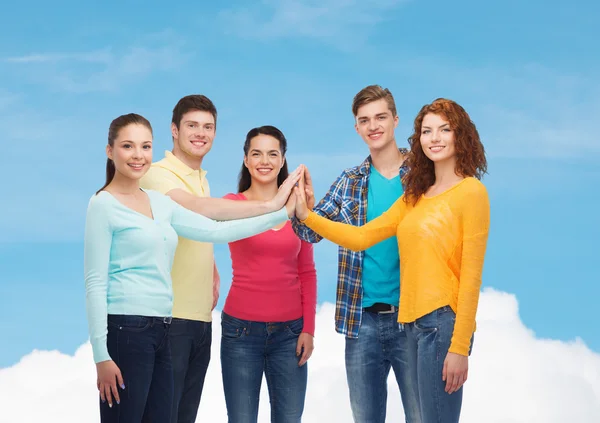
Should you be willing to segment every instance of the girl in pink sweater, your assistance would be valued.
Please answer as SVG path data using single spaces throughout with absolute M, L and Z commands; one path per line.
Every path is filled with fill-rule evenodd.
M 226 300 L 222 316 L 221 364 L 229 423 L 257 422 L 261 381 L 265 374 L 270 397 L 272 423 L 300 422 L 303 411 L 307 380 L 307 362 L 313 350 L 316 307 L 316 275 L 312 245 L 297 238 L 289 221 L 258 235 L 229 244 L 233 271 L 232 284 Z M 240 174 L 237 194 L 228 194 L 226 198 L 242 201 L 271 199 L 276 195 L 279 187 L 288 175 L 286 157 L 287 142 L 282 132 L 273 126 L 263 126 L 251 130 L 247 135 L 244 147 L 244 161 Z

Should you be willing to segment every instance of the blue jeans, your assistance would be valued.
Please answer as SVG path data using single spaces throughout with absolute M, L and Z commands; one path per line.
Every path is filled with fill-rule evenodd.
M 402 325 L 405 329 L 408 336 L 410 353 L 413 359 L 417 361 L 417 377 L 413 381 L 413 389 L 419 391 L 420 407 L 424 423 L 458 423 L 462 404 L 463 387 L 451 394 L 445 392 L 446 383 L 442 379 L 443 364 L 449 349 L 456 317 L 454 311 L 448 306 L 444 306 L 410 323 Z M 473 339 L 471 339 L 471 349 L 473 344 Z
M 170 421 L 170 412 L 173 394 L 173 382 L 170 343 L 168 338 L 170 318 L 126 315 L 108 315 L 108 322 L 107 345 L 109 354 L 120 370 L 124 381 L 125 389 L 119 388 L 120 404 L 113 403 L 113 407 L 109 409 L 108 402 L 100 403 L 101 423 L 115 423 L 166 422 Z
M 206 374 L 211 356 L 212 330 L 212 323 L 185 319 L 173 318 L 169 336 L 171 344 L 174 382 L 174 397 L 170 423 L 195 423 Z
M 392 367 L 399 387 L 407 423 L 421 423 L 419 404 L 418 391 L 414 389 L 414 380 L 416 380 L 416 360 L 409 355 L 406 332 L 397 324 L 398 312 L 382 313 L 363 312 L 358 338 L 346 338 L 345 356 L 347 379 L 353 416 L 355 423 L 385 423 L 387 399 L 387 378 Z
M 221 359 L 223 382 L 229 423 L 257 423 L 261 383 L 264 372 L 266 379 L 270 398 L 272 423 L 296 423 L 301 422 L 304 405 L 307 382 L 307 364 L 298 367 L 299 358 L 296 354 L 297 341 L 303 327 L 303 318 L 286 322 L 265 323 L 241 320 L 222 313 L 222 323 Z

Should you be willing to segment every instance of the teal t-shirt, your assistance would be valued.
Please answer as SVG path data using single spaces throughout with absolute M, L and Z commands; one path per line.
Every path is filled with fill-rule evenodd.
M 362 279 L 363 291 L 363 307 L 368 307 L 378 302 L 394 305 L 399 305 L 400 274 L 399 269 L 399 256 L 397 238 L 394 236 L 383 241 L 366 250 L 363 265 Z M 403 194 L 403 188 L 398 173 L 393 179 L 388 179 L 379 173 L 375 167 L 371 165 L 368 185 L 367 208 L 367 222 L 374 220 L 391 207 L 394 202 Z

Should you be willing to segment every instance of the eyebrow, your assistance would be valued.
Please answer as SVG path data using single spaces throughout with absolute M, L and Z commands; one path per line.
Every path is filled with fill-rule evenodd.
M 183 124 L 188 123 L 198 124 L 209 125 L 213 125 L 216 123 L 212 122 L 207 122 L 201 123 L 197 121 L 191 120 L 187 120 L 183 122 L 185 123 Z
M 442 128 L 450 125 L 449 124 L 449 123 L 446 123 L 442 125 L 438 128 Z M 422 126 L 423 129 L 431 129 L 431 127 L 427 126 Z
M 384 116 L 385 114 L 385 116 L 389 115 L 389 112 L 383 112 L 376 114 L 375 117 Z M 364 119 L 366 119 L 368 118 L 368 116 L 360 116 L 356 118 L 359 120 Z
M 258 149 L 254 148 L 249 151 L 251 152 L 262 152 L 263 150 Z M 280 153 L 280 151 L 276 149 L 273 149 L 271 150 L 266 151 L 269 153 L 275 152 Z
M 121 143 L 134 143 L 134 141 L 130 140 L 122 140 Z M 151 140 L 145 140 L 147 141 L 142 141 L 143 144 L 149 143 L 153 143 L 152 142 Z

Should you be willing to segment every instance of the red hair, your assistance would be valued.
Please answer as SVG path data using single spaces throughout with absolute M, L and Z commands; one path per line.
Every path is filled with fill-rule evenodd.
M 464 177 L 475 177 L 479 179 L 487 172 L 487 164 L 484 148 L 475 125 L 463 107 L 451 100 L 439 98 L 432 103 L 423 106 L 414 121 L 414 133 L 409 137 L 410 151 L 407 160 L 408 171 L 403 180 L 405 187 L 405 201 L 415 205 L 423 194 L 435 183 L 434 163 L 425 155 L 420 142 L 422 121 L 427 114 L 436 114 L 448 121 L 455 136 L 456 162 L 455 172 Z

